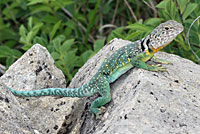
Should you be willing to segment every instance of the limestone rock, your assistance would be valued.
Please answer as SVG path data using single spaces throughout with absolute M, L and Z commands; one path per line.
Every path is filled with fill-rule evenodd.
M 173 65 L 162 65 L 167 68 L 168 72 L 151 72 L 141 69 L 134 68 L 122 76 L 111 85 L 112 99 L 110 103 L 106 105 L 107 109 L 100 121 L 93 119 L 87 109 L 84 113 L 81 120 L 84 121 L 80 129 L 81 134 L 147 134 L 159 134 L 190 133 L 198 133 L 200 129 L 200 66 L 186 59 L 184 59 L 178 56 L 161 52 L 158 52 L 157 57 L 167 60 L 173 63 Z M 85 79 L 90 79 L 96 72 L 99 66 L 105 58 L 110 56 L 111 54 L 124 45 L 126 45 L 131 42 L 118 39 L 114 39 L 108 45 L 103 48 L 81 68 L 74 78 L 71 84 L 74 85 L 80 84 L 81 81 Z M 89 105 L 96 96 L 87 98 L 85 103 L 87 108 L 88 109 Z
M 2 124 L 1 128 L 5 129 L 0 129 L 0 133 L 7 133 L 11 134 L 22 133 L 36 133 L 43 134 L 50 133 L 48 134 L 56 133 L 60 130 L 66 118 L 70 118 L 72 121 L 71 115 L 71 111 L 74 111 L 74 104 L 76 107 L 76 98 L 61 98 L 49 96 L 50 97 L 36 97 L 20 98 L 12 95 L 10 91 L 1 84 L 0 89 L 0 99 L 0 104 L 1 102 L 0 109 L 4 109 L 1 112 L 3 118 L 0 118 L 0 124 Z M 53 59 L 45 48 L 38 44 L 36 44 L 29 50 L 17 61 L 11 66 L 1 78 L 1 82 L 14 89 L 23 91 L 30 90 L 38 89 L 50 87 L 58 87 L 65 88 L 65 78 L 63 74 L 59 69 L 55 67 Z M 16 132 L 13 132 L 13 127 L 16 127 Z M 10 103 L 5 103 L 7 99 Z M 8 129 L 10 125 L 14 126 Z M 11 108 L 5 108 L 9 106 Z M 81 111 L 81 108 L 77 109 Z M 17 125 L 11 125 L 15 123 Z M 26 130 L 28 132 L 23 132 Z
M 34 133 L 34 129 L 31 127 L 31 123 L 29 119 L 26 115 L 23 115 L 24 107 L 20 105 L 20 104 L 17 99 L 18 98 L 13 97 L 10 91 L 8 91 L 4 84 L 0 80 L 0 133 L 3 134 L 30 134 Z

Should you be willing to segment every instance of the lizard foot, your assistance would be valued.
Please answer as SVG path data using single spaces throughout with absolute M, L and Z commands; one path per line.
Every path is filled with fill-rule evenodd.
M 102 106 L 101 107 L 97 109 L 99 110 L 97 114 L 96 112 L 96 119 L 99 120 L 101 119 L 102 115 L 106 112 L 106 108 Z

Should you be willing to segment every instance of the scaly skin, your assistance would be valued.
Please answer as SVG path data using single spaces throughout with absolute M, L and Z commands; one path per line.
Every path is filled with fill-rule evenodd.
M 72 97 L 80 97 L 78 98 L 84 97 L 91 96 L 98 93 L 102 96 L 96 99 L 91 103 L 90 110 L 93 113 L 98 116 L 100 112 L 99 108 L 110 102 L 111 99 L 110 88 L 109 84 L 113 82 L 117 79 L 123 74 L 129 70 L 134 67 L 140 68 L 151 71 L 166 71 L 166 69 L 159 65 L 149 65 L 145 62 L 152 58 L 155 61 L 161 63 L 169 64 L 170 63 L 160 59 L 154 57 L 154 54 L 161 49 L 171 42 L 177 35 L 183 31 L 183 26 L 175 21 L 171 20 L 161 24 L 152 31 L 149 35 L 142 39 L 129 44 L 121 48 L 114 53 L 107 59 L 103 62 L 98 71 L 92 78 L 88 83 L 78 88 L 51 88 L 29 91 L 19 91 L 12 89 L 8 87 L 14 95 L 22 97 L 45 96 L 53 95 L 57 96 Z

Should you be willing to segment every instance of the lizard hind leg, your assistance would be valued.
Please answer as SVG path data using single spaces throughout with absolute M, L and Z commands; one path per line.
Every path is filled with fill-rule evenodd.
M 96 98 L 91 104 L 90 109 L 91 112 L 96 115 L 97 120 L 98 119 L 100 114 L 104 111 L 101 110 L 103 110 L 103 106 L 109 102 L 111 101 L 110 87 L 108 81 L 104 80 L 105 81 L 101 81 L 101 83 L 98 83 L 99 87 L 98 88 L 98 92 L 100 93 L 101 97 Z

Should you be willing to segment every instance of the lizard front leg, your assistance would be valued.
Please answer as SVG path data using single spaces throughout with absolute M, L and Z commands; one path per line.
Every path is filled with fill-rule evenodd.
M 158 58 L 155 56 L 154 55 L 151 59 L 151 61 L 156 62 L 154 63 L 167 64 L 173 64 L 171 62 Z
M 166 71 L 166 68 L 161 66 L 160 64 L 154 65 L 150 65 L 145 62 L 141 60 L 139 60 L 135 58 L 131 61 L 131 64 L 135 67 L 144 69 L 150 71 Z

